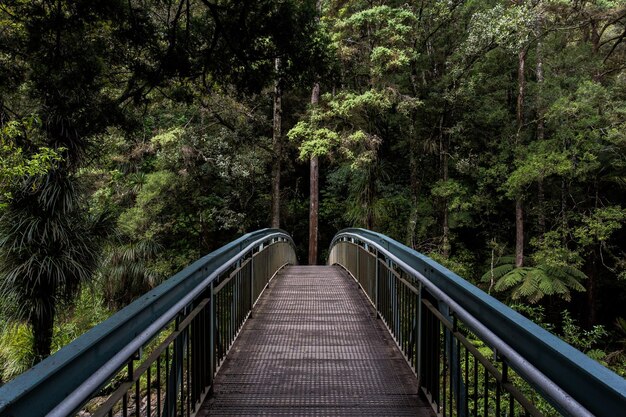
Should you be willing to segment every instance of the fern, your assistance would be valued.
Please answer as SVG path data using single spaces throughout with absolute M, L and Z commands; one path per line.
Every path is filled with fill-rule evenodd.
M 515 257 L 511 256 L 501 257 L 498 266 L 490 270 L 482 276 L 482 281 L 496 280 L 493 289 L 497 292 L 503 292 L 510 291 L 510 297 L 514 300 L 524 299 L 533 304 L 539 302 L 543 297 L 555 295 L 567 301 L 571 301 L 571 291 L 583 292 L 585 289 L 581 282 L 587 276 L 581 271 L 569 265 L 559 266 L 541 264 L 534 266 L 518 267 L 514 266 Z M 502 263 L 506 260 L 510 263 Z
M 526 272 L 525 268 L 516 268 L 512 267 L 510 271 L 502 275 L 496 282 L 494 286 L 494 291 L 504 291 L 509 289 L 523 282 Z
M 537 282 L 528 274 L 524 273 L 524 278 L 518 286 L 513 289 L 512 296 L 513 299 L 526 298 L 530 301 L 536 296 L 537 290 Z
M 498 279 L 510 272 L 515 268 L 513 264 L 504 264 L 491 269 L 481 276 L 481 280 L 485 282 L 489 282 L 492 278 L 494 279 Z

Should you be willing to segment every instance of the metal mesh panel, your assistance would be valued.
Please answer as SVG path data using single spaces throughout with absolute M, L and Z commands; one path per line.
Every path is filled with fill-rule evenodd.
M 417 394 L 417 381 L 387 332 L 376 319 L 375 312 L 351 279 L 336 267 L 288 267 L 280 272 L 259 301 L 216 378 L 213 397 L 204 405 L 199 415 L 342 415 L 432 415 L 432 410 L 421 402 Z M 345 246 L 334 253 L 347 250 Z

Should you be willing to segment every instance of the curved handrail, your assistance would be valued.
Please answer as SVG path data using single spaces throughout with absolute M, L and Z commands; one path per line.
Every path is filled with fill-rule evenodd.
M 279 229 L 263 229 L 245 235 L 196 261 L 132 303 L 35 366 L 0 388 L 0 415 L 15 417 L 29 415 L 35 405 L 40 415 L 67 415 L 73 412 L 83 403 L 126 363 L 130 357 L 149 341 L 187 305 L 206 289 L 208 285 L 226 270 L 259 246 L 274 239 L 285 239 L 295 248 L 292 238 L 285 232 Z
M 351 228 L 342 230 L 336 235 L 330 245 L 331 249 L 339 241 L 346 238 L 354 239 L 372 245 L 421 282 L 438 298 L 450 307 L 478 336 L 483 337 L 502 353 L 503 348 L 516 357 L 513 365 L 520 374 L 528 378 L 555 401 L 559 407 L 572 415 L 588 415 L 587 410 L 595 415 L 617 416 L 626 409 L 626 380 L 563 341 L 428 257 L 384 235 L 364 229 Z M 576 403 L 585 408 L 578 408 Z

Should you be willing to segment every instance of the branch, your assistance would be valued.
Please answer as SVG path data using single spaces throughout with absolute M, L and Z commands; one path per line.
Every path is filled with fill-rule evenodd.
M 599 33 L 600 36 L 612 25 L 618 22 L 625 17 L 626 17 L 626 12 L 624 12 L 624 13 L 620 15 L 618 13 L 618 16 L 612 20 L 608 21 L 601 29 Z
M 619 37 L 613 45 L 611 49 L 608 54 L 607 54 L 603 60 L 603 62 L 604 64 L 613 53 L 616 49 L 619 44 L 623 41 L 626 36 L 626 27 Z
M 625 65 L 623 66 L 622 66 L 610 69 L 598 75 L 598 78 L 601 78 L 617 71 L 626 70 L 626 65 Z
M 610 42 L 620 38 L 624 36 L 623 32 L 622 34 L 614 36 L 614 37 L 607 39 L 599 43 L 600 48 L 601 47 L 605 45 Z M 626 31 L 626 26 L 625 28 L 625 33 Z

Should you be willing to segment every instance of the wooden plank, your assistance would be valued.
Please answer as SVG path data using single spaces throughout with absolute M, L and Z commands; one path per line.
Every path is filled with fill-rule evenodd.
M 374 311 L 354 281 L 338 267 L 320 266 L 295 266 L 286 268 L 274 281 L 255 307 L 253 318 L 249 319 L 216 377 L 213 393 L 202 406 L 198 416 L 217 415 L 225 416 L 284 415 L 434 416 L 432 409 L 419 397 L 417 380 L 388 333 L 377 319 Z

